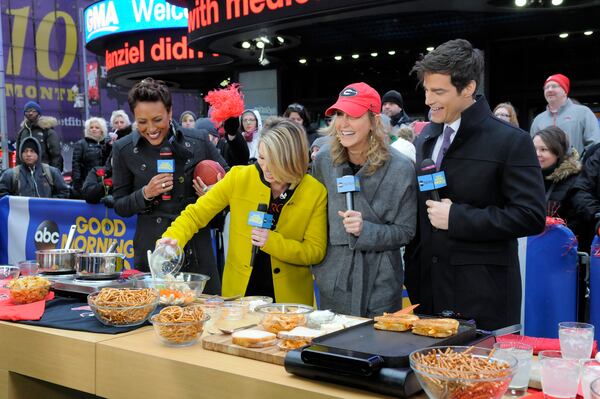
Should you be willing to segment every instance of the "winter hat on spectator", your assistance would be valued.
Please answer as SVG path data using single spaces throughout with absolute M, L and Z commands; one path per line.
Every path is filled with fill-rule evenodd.
M 39 157 L 40 153 L 40 149 L 39 144 L 38 144 L 36 139 L 31 137 L 26 138 L 28 139 L 23 140 L 20 150 L 22 155 L 25 150 L 29 148 L 33 150 Z
M 393 90 L 389 90 L 391 91 L 386 92 L 382 98 L 382 103 L 389 102 L 397 104 L 400 108 L 404 108 L 403 103 L 403 99 L 401 95 L 398 91 Z
M 191 111 L 184 111 L 180 116 L 180 124 L 184 123 L 183 122 L 184 117 L 187 115 L 191 115 L 195 122 L 198 119 L 195 114 Z
M 569 78 L 564 75 L 560 74 L 556 74 L 549 76 L 544 83 L 544 88 L 548 82 L 552 81 L 556 83 L 564 90 L 566 94 L 568 94 L 570 89 L 570 82 Z
M 33 101 L 28 101 L 24 106 L 23 112 L 24 110 L 24 112 L 32 108 L 36 110 L 41 116 L 42 112 L 40 105 L 37 102 Z
M 202 129 L 207 131 L 210 135 L 218 138 L 220 137 L 217 129 L 212 121 L 208 118 L 201 118 L 197 120 L 196 119 L 195 128 L 198 129 Z

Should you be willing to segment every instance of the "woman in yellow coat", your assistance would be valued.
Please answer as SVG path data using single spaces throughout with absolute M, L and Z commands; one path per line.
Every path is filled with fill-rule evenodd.
M 173 245 L 177 242 L 181 247 L 201 228 L 207 225 L 216 214 L 229 205 L 231 214 L 230 241 L 224 270 L 222 292 L 224 296 L 239 295 L 265 295 L 273 297 L 276 302 L 287 302 L 313 304 L 313 284 L 310 266 L 318 263 L 325 257 L 327 242 L 327 193 L 324 186 L 307 173 L 308 160 L 306 135 L 298 124 L 288 120 L 278 119 L 261 133 L 258 164 L 231 168 L 225 177 L 198 199 L 196 203 L 188 206 L 166 231 L 159 242 Z M 248 223 L 250 213 L 258 210 L 259 204 L 267 205 L 266 213 L 273 217 L 272 228 L 251 227 Z M 251 266 L 253 246 L 259 248 Z

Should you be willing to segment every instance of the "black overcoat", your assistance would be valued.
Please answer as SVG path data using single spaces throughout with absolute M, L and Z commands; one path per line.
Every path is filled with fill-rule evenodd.
M 480 96 L 475 103 L 462 113 L 460 127 L 440 166 L 446 176 L 448 186 L 439 190 L 440 197 L 450 199 L 453 203 L 450 210 L 448 231 L 434 230 L 427 216 L 425 201 L 430 198 L 430 193 L 420 192 L 418 199 L 418 234 L 406 250 L 406 271 L 405 284 L 412 302 L 421 304 L 419 311 L 428 314 L 435 314 L 449 310 L 476 321 L 479 328 L 494 329 L 520 322 L 521 296 L 521 282 L 516 238 L 541 233 L 545 224 L 545 202 L 542 176 L 531 139 L 525 132 L 494 117 L 485 98 Z M 418 168 L 424 158 L 430 158 L 438 136 L 442 133 L 443 125 L 432 123 L 427 126 L 415 142 Z
M 182 129 L 172 123 L 171 131 L 162 146 L 152 146 L 136 130 L 114 143 L 112 152 L 113 160 L 113 192 L 115 212 L 124 217 L 138 215 L 133 243 L 135 269 L 148 271 L 147 250 L 154 250 L 156 241 L 186 206 L 196 201 L 197 197 L 192 185 L 194 167 L 200 160 L 209 159 L 217 161 L 228 171 L 228 167 L 216 148 L 204 135 L 190 133 L 188 129 Z M 199 231 L 186 246 L 186 266 L 181 270 L 206 274 L 211 277 L 205 289 L 206 293 L 219 294 L 221 286 L 212 245 L 209 227 Z M 164 145 L 170 145 L 173 151 L 175 162 L 174 184 L 171 201 L 164 201 L 159 197 L 147 202 L 143 196 L 142 189 L 157 172 L 157 162 L 160 150 Z

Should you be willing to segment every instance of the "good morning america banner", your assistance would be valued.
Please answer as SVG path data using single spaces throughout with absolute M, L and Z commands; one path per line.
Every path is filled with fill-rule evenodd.
M 98 252 L 106 252 L 112 241 L 117 240 L 116 252 L 126 255 L 125 268 L 133 268 L 133 238 L 135 231 L 136 217 L 122 218 L 116 215 L 113 210 L 100 205 L 89 204 L 80 200 L 45 199 L 22 197 L 6 196 L 0 199 L 0 264 L 17 264 L 20 260 L 35 259 L 35 251 L 39 249 L 48 249 L 63 248 L 71 225 L 77 225 L 71 248 L 80 249 L 87 253 Z

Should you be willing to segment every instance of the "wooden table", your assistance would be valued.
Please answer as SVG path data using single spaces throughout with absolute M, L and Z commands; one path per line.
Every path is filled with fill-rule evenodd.
M 318 398 L 386 398 L 390 397 L 325 382 L 309 380 L 289 374 L 281 366 L 206 350 L 199 344 L 185 348 L 170 348 L 160 344 L 149 326 L 127 333 L 115 335 L 89 333 L 30 326 L 16 323 L 0 322 L 0 398 L 15 399 L 41 398 L 48 399 L 90 399 L 98 397 L 135 399 L 140 398 L 182 399 L 187 398 L 257 398 L 261 399 L 276 398 L 293 399 Z M 426 395 L 420 394 L 410 399 L 424 399 Z
M 145 327 L 129 333 L 114 335 L 89 333 L 30 326 L 16 323 L 0 322 L 0 398 L 15 399 L 42 398 L 46 399 L 91 398 L 98 396 L 110 398 L 218 398 L 283 398 L 287 399 L 324 398 L 385 398 L 389 397 L 338 385 L 305 379 L 288 374 L 282 366 L 275 365 L 225 354 L 204 350 L 200 343 L 188 348 L 169 348 L 159 343 L 151 327 Z
M 43 392 L 43 385 L 38 380 L 86 393 L 95 394 L 96 388 L 96 345 L 100 342 L 107 340 L 114 339 L 116 335 L 90 333 L 31 326 L 16 323 L 0 322 L 0 340 L 1 344 L 0 355 L 0 398 L 22 398 L 29 397 L 36 398 L 49 397 L 39 393 Z M 68 397 L 65 391 L 58 390 L 61 398 Z M 137 330 L 119 336 L 137 334 Z
M 97 395 L 113 398 L 149 398 L 153 397 L 168 398 L 258 398 L 262 399 L 273 398 L 297 399 L 314 398 L 389 398 L 385 396 L 332 384 L 305 379 L 288 374 L 282 366 L 262 362 L 206 350 L 199 344 L 186 348 L 170 348 L 159 344 L 152 330 L 148 328 L 134 336 L 126 336 L 98 343 L 96 356 L 97 384 Z

